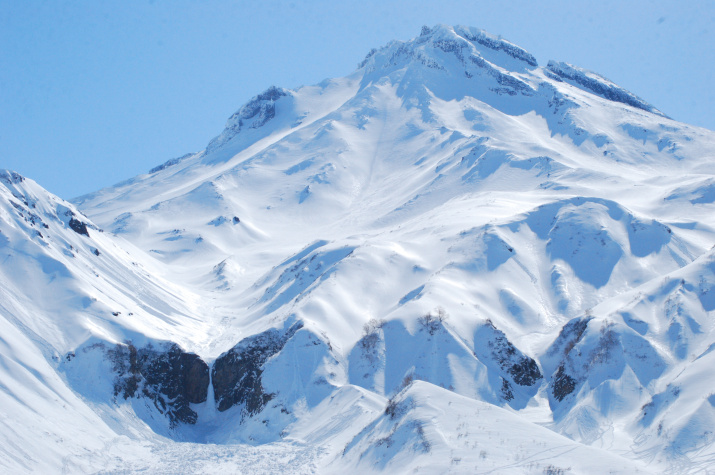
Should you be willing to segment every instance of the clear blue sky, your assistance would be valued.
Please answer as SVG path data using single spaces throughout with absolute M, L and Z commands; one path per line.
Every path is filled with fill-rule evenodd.
M 473 25 L 504 37 L 534 54 L 542 65 L 552 58 L 594 70 L 647 100 L 675 119 L 715 130 L 715 1 L 649 1 L 645 0 L 557 1 L 510 0 L 498 1 L 372 1 L 305 0 L 201 1 L 162 0 L 78 1 L 0 0 L 0 168 L 14 169 L 64 198 L 71 198 L 137 175 L 168 159 L 203 149 L 210 139 L 221 132 L 226 119 L 248 99 L 272 85 L 291 88 L 349 74 L 370 49 L 397 38 L 405 40 L 418 35 L 422 26 L 440 23 Z

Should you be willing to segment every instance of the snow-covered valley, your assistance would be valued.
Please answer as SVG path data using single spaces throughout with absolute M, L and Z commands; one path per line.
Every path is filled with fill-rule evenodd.
M 715 341 L 715 132 L 671 120 L 653 106 L 597 74 L 557 61 L 543 67 L 524 49 L 475 28 L 436 26 L 412 40 L 372 50 L 352 75 L 293 90 L 271 87 L 241 107 L 203 151 L 177 158 L 116 186 L 66 202 L 11 171 L 0 171 L 0 468 L 9 473 L 36 472 L 269 473 L 404 472 L 427 473 L 702 473 L 715 467 L 715 390 L 712 383 Z

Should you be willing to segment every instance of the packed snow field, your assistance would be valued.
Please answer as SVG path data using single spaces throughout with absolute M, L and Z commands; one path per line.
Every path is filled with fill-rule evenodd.
M 240 108 L 204 150 L 169 161 L 140 176 L 67 203 L 10 170 L 0 172 L 0 470 L 5 472 L 300 473 L 704 473 L 715 468 L 715 391 L 711 384 L 715 359 L 715 132 L 672 121 L 650 104 L 595 73 L 553 60 L 544 67 L 520 47 L 475 28 L 437 26 L 406 42 L 395 41 L 369 54 L 352 75 L 293 90 L 271 87 Z

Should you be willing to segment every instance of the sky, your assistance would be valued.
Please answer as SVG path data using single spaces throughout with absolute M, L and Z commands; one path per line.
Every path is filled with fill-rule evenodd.
M 226 119 L 252 97 L 272 85 L 291 88 L 349 74 L 371 49 L 396 39 L 406 40 L 419 35 L 422 25 L 457 24 L 472 26 L 497 34 L 531 52 L 543 66 L 550 58 L 593 70 L 638 95 L 674 119 L 714 130 L 715 122 L 715 0 L 671 1 L 639 0 L 562 1 L 504 0 L 500 1 L 314 0 L 211 1 L 161 0 L 81 1 L 0 0 L 0 167 L 16 170 L 66 200 L 141 174 L 171 158 L 200 150 L 223 129 Z

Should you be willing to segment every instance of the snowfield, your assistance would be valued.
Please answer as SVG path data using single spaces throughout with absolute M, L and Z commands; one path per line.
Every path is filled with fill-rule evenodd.
M 371 52 L 352 75 L 293 90 L 271 87 L 242 106 L 203 151 L 164 162 L 146 174 L 66 203 L 32 181 L 6 169 L 0 175 L 0 471 L 11 473 L 546 473 L 704 473 L 715 468 L 715 319 L 715 132 L 671 120 L 652 105 L 597 74 L 565 63 L 551 62 L 544 68 L 522 48 L 475 28 L 436 26 L 405 42 L 396 41 Z

